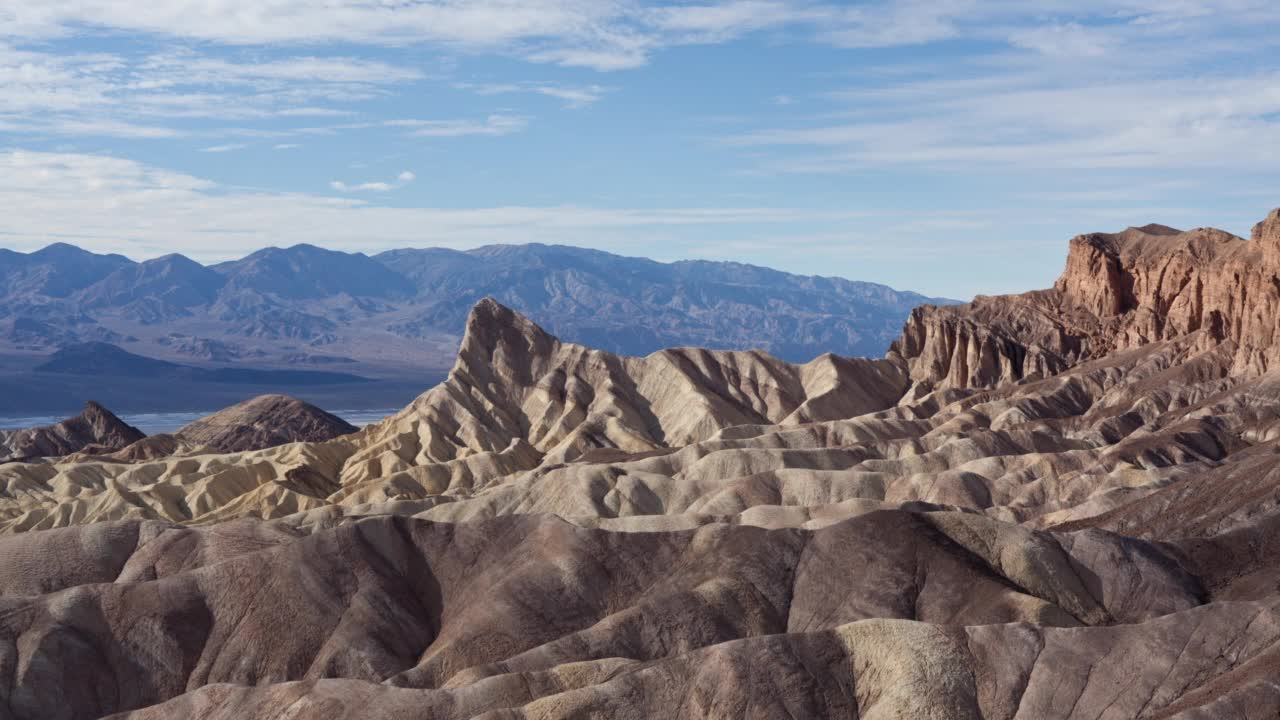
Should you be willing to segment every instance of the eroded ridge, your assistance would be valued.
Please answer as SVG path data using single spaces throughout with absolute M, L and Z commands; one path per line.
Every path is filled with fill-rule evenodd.
M 13 717 L 272 718 L 668 717 L 1159 718 L 1271 717 L 1279 713 L 1280 388 L 1275 333 L 1280 320 L 1280 210 L 1245 240 L 1216 230 L 1149 226 L 1073 239 L 1064 276 L 1049 290 L 916 311 L 886 359 L 824 357 L 796 366 L 760 353 L 673 349 L 634 359 L 563 343 L 492 299 L 476 305 L 451 375 L 400 413 L 350 436 L 223 455 L 189 442 L 0 466 L 0 559 L 0 706 Z

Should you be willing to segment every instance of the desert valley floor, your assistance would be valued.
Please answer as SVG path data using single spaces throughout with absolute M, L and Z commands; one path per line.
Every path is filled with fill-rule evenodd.
M 634 359 L 564 343 L 491 299 L 475 305 L 452 373 L 399 413 L 352 435 L 221 453 L 211 443 L 255 444 L 254 433 L 133 437 L 101 413 L 78 427 L 97 444 L 49 452 L 58 456 L 0 467 L 0 719 L 244 720 L 395 718 L 869 718 L 979 719 L 1276 718 L 1280 711 L 1280 211 L 1274 211 L 1247 240 L 1212 228 L 1181 232 L 1157 225 L 1072 239 L 1064 275 L 1050 290 L 916 310 L 885 359 L 826 356 L 795 366 L 761 353 L 673 349 Z

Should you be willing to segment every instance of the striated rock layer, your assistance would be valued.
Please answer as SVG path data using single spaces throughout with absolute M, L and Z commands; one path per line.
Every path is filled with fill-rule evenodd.
M 1210 229 L 1183 233 L 1159 225 L 1073 239 L 1065 273 L 1052 289 L 915 312 L 885 360 L 826 357 L 798 366 L 762 354 L 673 349 L 634 359 L 563 343 L 491 299 L 475 306 L 451 376 L 400 413 L 350 436 L 229 454 L 161 440 L 109 455 L 0 466 L 0 550 L 0 718 L 566 718 L 570 717 L 1161 718 L 1276 717 L 1280 702 L 1280 372 L 1274 335 L 1280 311 L 1280 213 L 1273 213 L 1247 241 Z

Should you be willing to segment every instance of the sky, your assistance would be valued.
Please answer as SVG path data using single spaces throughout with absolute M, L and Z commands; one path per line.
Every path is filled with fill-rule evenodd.
M 706 0 L 701 3 L 587 0 L 0 0 L 0 246 L 27 252 L 57 241 L 144 259 L 177 251 L 204 262 L 235 258 L 265 246 L 307 243 L 366 254 L 397 247 L 473 247 L 493 243 L 558 242 L 659 259 L 735 260 L 806 274 L 835 275 L 959 299 L 1049 286 L 1060 271 L 1070 236 L 1156 222 L 1183 228 L 1215 226 L 1243 235 L 1280 201 L 1280 4 L 1270 0 L 905 0 L 894 1 Z

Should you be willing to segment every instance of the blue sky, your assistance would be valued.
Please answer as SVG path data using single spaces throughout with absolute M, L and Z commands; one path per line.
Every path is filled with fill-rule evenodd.
M 798 272 L 842 276 L 959 298 L 1048 286 L 1060 270 L 1069 236 L 1154 222 L 1183 227 L 1214 225 L 1242 235 L 1280 199 L 1280 4 L 1250 0 L 1007 1 L 954 0 L 840 3 L 796 0 L 726 0 L 699 3 L 616 0 L 166 0 L 0 0 L 0 246 L 29 251 L 56 240 L 142 258 L 178 251 L 205 262 L 237 257 L 260 247 L 304 242 L 365 253 L 406 246 L 472 247 L 494 242 L 560 242 L 661 259 L 732 259 Z

